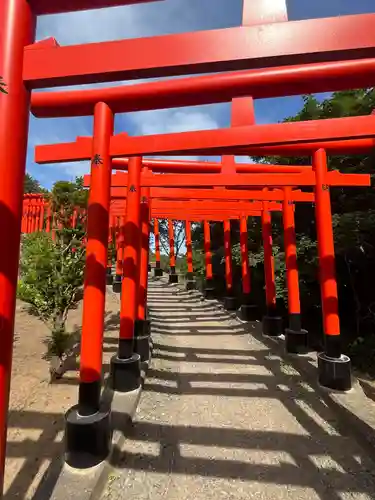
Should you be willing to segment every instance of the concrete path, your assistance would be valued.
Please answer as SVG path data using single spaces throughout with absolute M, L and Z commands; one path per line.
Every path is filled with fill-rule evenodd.
M 245 332 L 241 324 L 232 320 L 207 302 L 203 302 L 162 281 L 150 281 L 149 297 L 154 345 L 154 355 L 132 431 L 118 457 L 115 467 L 102 499 L 174 500 L 281 499 L 366 500 L 375 498 L 375 465 L 356 442 L 337 427 L 333 414 L 308 384 L 304 383 L 300 374 L 276 356 L 259 340 Z

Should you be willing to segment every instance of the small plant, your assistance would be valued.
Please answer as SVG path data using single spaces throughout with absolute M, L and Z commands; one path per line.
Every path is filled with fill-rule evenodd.
M 18 297 L 30 305 L 30 312 L 38 317 L 47 325 L 51 332 L 51 336 L 48 342 L 48 356 L 62 357 L 69 344 L 69 335 L 66 331 L 66 321 L 69 310 L 75 306 L 80 297 L 80 290 L 83 283 L 84 263 L 84 247 L 81 241 L 74 238 L 67 244 L 60 239 L 53 241 L 50 235 L 42 233 L 34 233 L 24 237 L 20 269 L 20 279 L 18 287 Z

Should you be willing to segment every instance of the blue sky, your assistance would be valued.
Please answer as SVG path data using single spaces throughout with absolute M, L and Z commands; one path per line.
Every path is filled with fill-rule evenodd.
M 37 40 L 53 36 L 62 45 L 68 45 L 200 30 L 230 27 L 240 25 L 242 0 L 165 0 L 159 3 L 131 6 L 61 15 L 41 17 L 38 22 Z M 225 127 L 229 125 L 230 108 L 229 104 L 205 106 L 125 114 L 116 116 L 115 132 L 125 131 L 132 135 L 171 132 Z M 33 161 L 35 145 L 72 141 L 79 135 L 92 135 L 92 118 L 35 119 L 31 116 L 27 165 L 27 171 L 37 178 L 43 186 L 50 188 L 54 181 L 61 179 L 70 180 L 89 171 L 88 162 L 38 166 Z M 290 20 L 294 20 L 352 14 L 375 12 L 375 0 L 288 0 L 288 15 Z M 256 115 L 257 123 L 272 123 L 294 114 L 299 110 L 302 102 L 300 96 L 285 98 L 256 100 Z

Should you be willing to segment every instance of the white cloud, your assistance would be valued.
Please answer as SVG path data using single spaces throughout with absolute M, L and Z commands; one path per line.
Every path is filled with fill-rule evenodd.
M 201 111 L 196 108 L 187 108 L 179 110 L 177 109 L 151 111 L 132 113 L 126 116 L 134 126 L 134 131 L 136 135 L 144 135 L 170 133 L 174 133 L 198 130 L 209 130 L 219 128 L 219 124 L 209 112 Z
M 43 177 L 48 178 L 52 178 L 56 180 L 62 178 L 66 179 L 73 180 L 78 176 L 81 176 L 85 174 L 90 173 L 90 163 L 87 161 L 83 161 L 79 162 L 69 162 L 56 164 L 50 165 L 52 164 L 44 165 L 39 167 L 39 171 L 43 170 Z

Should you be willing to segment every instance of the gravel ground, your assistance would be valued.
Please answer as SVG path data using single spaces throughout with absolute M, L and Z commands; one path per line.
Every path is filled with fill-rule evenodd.
M 355 441 L 339 429 L 329 409 L 308 384 L 304 383 L 299 373 L 272 354 L 262 342 L 244 332 L 240 326 L 204 302 L 191 298 L 162 281 L 150 281 L 149 304 L 152 317 L 154 355 L 133 427 L 119 456 L 102 498 L 108 500 L 132 499 L 143 500 L 162 500 L 280 499 L 366 500 L 375 498 L 374 464 Z
M 18 498 L 24 500 L 32 499 L 36 493 L 46 470 L 51 466 L 52 459 L 62 454 L 62 442 L 64 423 L 64 414 L 68 408 L 77 402 L 78 386 L 78 371 L 74 369 L 65 374 L 61 380 L 50 385 L 49 362 L 43 359 L 46 352 L 45 341 L 48 337 L 49 331 L 45 325 L 26 311 L 24 302 L 17 301 L 16 317 L 9 418 L 7 456 L 5 476 L 5 498 L 10 500 Z M 118 297 L 109 291 L 106 299 L 107 323 L 106 340 L 104 344 L 104 357 L 106 363 L 113 350 L 118 328 L 118 318 L 119 304 Z M 82 315 L 82 302 L 78 308 L 70 312 L 68 326 L 71 331 L 80 327 Z M 108 369 L 106 364 L 104 370 Z

